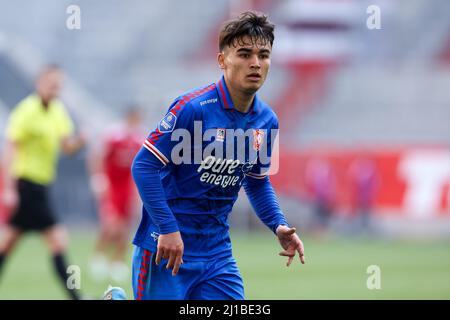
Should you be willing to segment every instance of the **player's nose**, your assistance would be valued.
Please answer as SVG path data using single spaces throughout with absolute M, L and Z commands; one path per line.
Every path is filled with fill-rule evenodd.
M 250 68 L 255 69 L 259 69 L 261 67 L 260 60 L 257 55 L 254 55 L 250 62 Z

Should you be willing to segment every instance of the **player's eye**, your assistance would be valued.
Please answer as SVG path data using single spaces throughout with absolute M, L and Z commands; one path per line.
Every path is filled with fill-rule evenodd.
M 269 57 L 269 55 L 267 54 L 262 54 L 258 57 L 260 57 L 260 59 L 268 59 Z
M 249 58 L 250 55 L 247 53 L 243 53 L 239 55 L 241 56 L 239 57 L 245 58 Z

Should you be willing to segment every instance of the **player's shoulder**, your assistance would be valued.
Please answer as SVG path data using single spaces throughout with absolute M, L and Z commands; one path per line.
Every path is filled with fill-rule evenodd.
M 11 111 L 11 116 L 16 117 L 32 117 L 37 109 L 36 106 L 38 105 L 39 99 L 36 95 L 32 94 L 30 94 L 18 102 L 15 106 Z
M 218 100 L 217 92 L 215 89 L 217 84 L 213 83 L 211 84 L 195 88 L 186 92 L 185 92 L 176 98 L 176 104 L 180 105 L 181 107 L 185 107 L 185 109 L 189 109 L 193 111 L 203 108 L 207 104 L 213 102 L 217 102 Z
M 19 110 L 21 111 L 30 110 L 30 108 L 38 103 L 38 96 L 34 95 L 35 94 L 30 94 L 19 101 L 16 105 L 13 110 Z
M 63 101 L 57 98 L 56 98 L 50 103 L 52 103 L 52 107 L 56 108 L 59 112 L 60 111 L 66 112 L 66 107 Z

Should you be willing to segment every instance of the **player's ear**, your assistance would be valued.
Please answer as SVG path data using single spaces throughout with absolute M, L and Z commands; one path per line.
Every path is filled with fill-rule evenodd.
M 224 52 L 222 51 L 217 54 L 217 58 L 218 64 L 220 68 L 220 69 L 224 69 L 225 67 L 225 61 L 224 63 L 225 59 Z

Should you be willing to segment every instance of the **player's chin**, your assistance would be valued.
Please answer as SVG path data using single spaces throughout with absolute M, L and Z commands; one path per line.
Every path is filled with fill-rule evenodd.
M 250 93 L 254 93 L 255 92 L 261 88 L 263 82 L 261 81 L 255 82 L 257 81 L 246 81 L 242 88 L 246 89 L 244 90 Z

